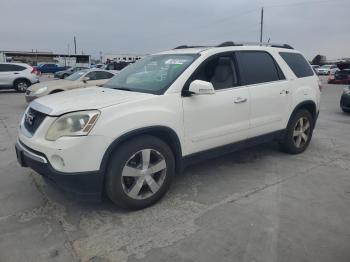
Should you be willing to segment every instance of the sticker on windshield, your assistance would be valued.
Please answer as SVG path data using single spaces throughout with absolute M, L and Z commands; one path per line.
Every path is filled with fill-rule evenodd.
M 185 59 L 167 59 L 169 60 L 165 61 L 165 64 L 170 65 L 182 65 L 187 62 L 189 61 Z

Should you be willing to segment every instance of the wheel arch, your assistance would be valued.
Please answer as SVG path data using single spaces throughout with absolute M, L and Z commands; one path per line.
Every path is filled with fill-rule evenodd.
M 305 109 L 309 111 L 313 119 L 314 126 L 317 119 L 317 107 L 315 102 L 311 100 L 307 100 L 297 104 L 297 105 L 294 109 L 289 119 L 287 124 L 289 124 L 290 121 L 294 114 L 301 109 Z
M 12 85 L 14 86 L 17 81 L 22 80 L 26 80 L 24 81 L 28 82 L 29 86 L 32 84 L 30 80 L 28 78 L 24 77 L 19 77 L 15 79 L 14 78 Z
M 107 169 L 108 165 L 111 156 L 116 149 L 123 143 L 134 137 L 142 135 L 150 135 L 160 139 L 169 145 L 174 154 L 176 171 L 178 172 L 182 170 L 182 152 L 180 140 L 176 132 L 172 129 L 168 127 L 164 126 L 148 126 L 150 127 L 145 127 L 133 130 L 122 135 L 113 141 L 109 146 L 105 152 L 101 162 L 100 169 L 104 174 Z

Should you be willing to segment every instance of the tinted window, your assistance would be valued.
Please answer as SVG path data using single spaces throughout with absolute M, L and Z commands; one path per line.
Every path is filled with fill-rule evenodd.
M 89 75 L 92 73 L 94 73 L 93 77 L 95 78 L 93 79 L 91 79 L 91 76 L 90 78 L 91 80 L 95 80 L 108 79 L 112 77 L 114 75 L 112 74 L 107 72 L 101 71 L 94 71 L 96 72 L 91 72 Z
M 228 88 L 239 85 L 236 76 L 236 72 L 233 61 L 232 56 L 228 56 L 224 56 L 216 57 L 205 62 L 200 67 L 199 71 L 195 75 L 193 80 L 201 80 L 211 82 L 216 90 Z
M 295 53 L 284 52 L 280 52 L 281 57 L 282 57 L 294 73 L 298 78 L 306 77 L 314 75 L 314 73 L 310 65 L 301 54 Z
M 6 72 L 21 71 L 25 70 L 26 68 L 22 66 L 9 64 L 4 64 L 0 65 L 0 71 L 2 72 Z
M 274 81 L 277 81 L 281 79 L 285 79 L 282 72 L 274 60 L 271 55 L 266 52 L 252 51 L 241 51 L 236 53 L 237 58 L 239 66 L 239 70 L 241 78 L 242 85 L 246 85 L 262 83 Z
M 99 79 L 108 79 L 114 76 L 114 74 L 107 72 L 100 71 L 102 72 L 98 72 L 100 73 L 100 77 L 102 77 Z

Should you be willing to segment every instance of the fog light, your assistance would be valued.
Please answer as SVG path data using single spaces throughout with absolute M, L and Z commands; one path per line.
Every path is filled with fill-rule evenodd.
M 56 169 L 62 169 L 65 165 L 63 158 L 58 155 L 53 155 L 51 158 L 51 162 L 52 166 Z

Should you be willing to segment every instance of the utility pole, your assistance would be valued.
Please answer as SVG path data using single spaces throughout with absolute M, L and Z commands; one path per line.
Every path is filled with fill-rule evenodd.
M 260 43 L 264 42 L 263 41 L 263 22 L 264 10 L 262 7 L 261 12 L 261 21 L 260 26 L 261 24 L 260 31 Z
M 74 45 L 75 55 L 77 52 L 76 40 L 76 36 L 74 36 Z

